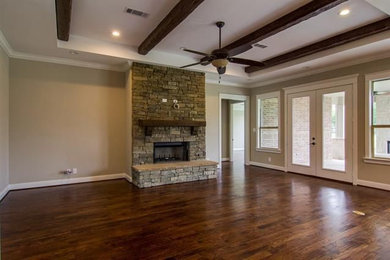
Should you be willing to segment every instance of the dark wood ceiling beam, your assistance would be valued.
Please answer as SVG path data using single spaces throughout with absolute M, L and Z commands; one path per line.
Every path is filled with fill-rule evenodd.
M 169 13 L 152 32 L 141 44 L 138 49 L 139 54 L 145 55 L 151 50 L 162 40 L 175 28 L 193 12 L 204 0 L 181 0 Z
M 57 0 L 55 1 L 56 11 L 57 35 L 58 40 L 67 41 L 69 40 L 70 28 L 71 18 L 72 0 Z
M 260 41 L 278 33 L 291 27 L 306 20 L 316 16 L 348 0 L 313 0 L 307 4 L 293 11 L 270 23 L 247 35 L 235 41 L 224 47 L 232 56 L 237 55 L 250 49 L 252 45 Z
M 256 66 L 250 66 L 245 68 L 245 72 L 250 73 L 264 69 L 291 61 L 300 58 L 323 51 L 343 45 L 376 34 L 389 30 L 390 30 L 390 17 L 385 19 L 381 20 L 350 31 L 329 38 L 315 43 L 281 55 L 275 57 L 264 61 L 263 62 L 264 65 L 260 67 Z

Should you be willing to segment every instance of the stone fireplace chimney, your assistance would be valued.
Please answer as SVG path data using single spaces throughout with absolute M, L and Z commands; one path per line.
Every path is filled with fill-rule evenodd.
M 138 63 L 133 63 L 132 72 L 132 140 L 133 147 L 132 154 L 132 165 L 150 164 L 175 160 L 173 154 L 165 153 L 167 160 L 161 158 L 159 160 L 154 157 L 155 148 L 156 144 L 163 143 L 186 143 L 186 149 L 188 149 L 188 154 L 186 160 L 200 160 L 205 158 L 205 126 L 196 126 L 198 127 L 186 126 L 193 121 L 200 121 L 205 122 L 205 77 L 204 73 L 195 72 L 179 69 L 160 66 L 149 65 Z M 172 122 L 172 126 L 166 126 L 167 124 L 145 127 L 139 123 L 143 120 L 148 120 L 167 121 Z M 180 125 L 180 122 L 186 122 L 187 124 Z

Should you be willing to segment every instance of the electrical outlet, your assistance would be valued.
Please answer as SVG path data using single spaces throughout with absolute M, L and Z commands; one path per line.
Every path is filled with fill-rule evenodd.
M 270 157 L 268 157 L 268 162 L 271 162 L 272 160 L 272 158 Z
M 66 169 L 63 173 L 67 175 L 77 174 L 78 171 L 77 168 L 73 168 L 71 169 Z
M 166 97 L 165 99 L 164 97 L 162 100 L 163 103 L 166 103 L 167 101 Z

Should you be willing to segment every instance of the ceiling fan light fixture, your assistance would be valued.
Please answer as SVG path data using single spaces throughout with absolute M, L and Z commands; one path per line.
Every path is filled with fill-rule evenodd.
M 219 75 L 221 75 L 225 73 L 226 71 L 226 67 L 217 67 L 217 71 Z
M 222 67 L 226 67 L 228 63 L 228 60 L 226 59 L 216 59 L 211 62 L 214 67 L 218 68 Z

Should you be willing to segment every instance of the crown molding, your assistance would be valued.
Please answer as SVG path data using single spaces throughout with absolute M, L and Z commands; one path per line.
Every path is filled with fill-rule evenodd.
M 243 84 L 232 82 L 221 79 L 221 81 L 213 79 L 209 74 L 210 73 L 206 73 L 205 78 L 205 83 L 208 84 L 216 85 L 229 86 L 237 87 L 246 88 L 247 86 Z
M 53 63 L 57 64 L 74 66 L 87 68 L 105 70 L 122 72 L 126 71 L 127 66 L 122 65 L 116 66 L 90 62 L 78 61 L 71 59 L 46 56 L 31 54 L 20 52 L 15 51 L 10 55 L 10 59 L 11 58 L 34 61 Z
M 322 73 L 342 68 L 353 66 L 370 62 L 383 59 L 390 58 L 390 53 L 385 52 L 387 53 L 383 53 L 371 56 L 365 57 L 339 63 L 321 68 L 314 69 L 299 73 L 295 73 L 288 75 L 279 77 L 275 79 L 265 80 L 259 80 L 252 83 L 245 87 L 252 88 L 256 88 L 265 86 L 286 81 L 305 77 Z
M 88 62 L 75 60 L 71 59 L 54 57 L 41 55 L 32 54 L 23 52 L 15 51 L 8 42 L 1 30 L 0 31 L 0 45 L 8 56 L 10 58 L 34 61 L 53 63 L 57 64 L 73 66 L 95 69 L 114 71 L 122 72 L 127 71 L 129 67 L 128 63 L 121 65 L 109 65 L 98 63 Z

